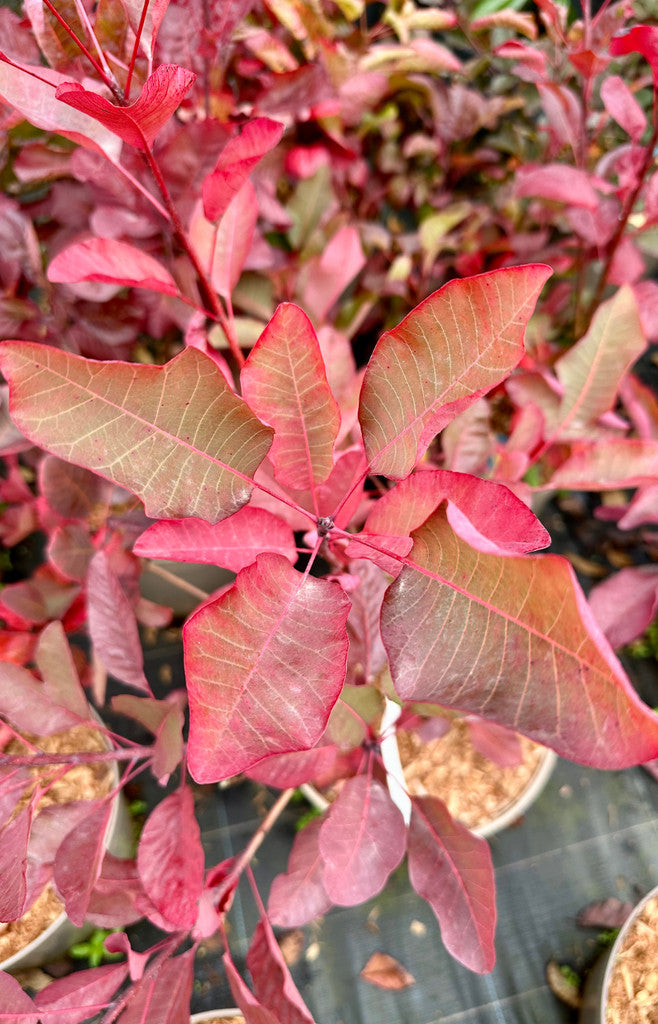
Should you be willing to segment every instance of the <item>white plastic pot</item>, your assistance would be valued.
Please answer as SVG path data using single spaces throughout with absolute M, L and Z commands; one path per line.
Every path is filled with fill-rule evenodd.
M 75 943 L 89 936 L 94 929 L 94 924 L 86 924 L 77 928 L 63 912 L 38 936 L 20 950 L 0 963 L 0 970 L 12 972 L 42 965 L 56 959 Z M 133 852 L 133 836 L 132 823 L 123 794 L 119 793 L 114 799 L 107 835 L 106 849 L 118 857 L 129 857 Z M 112 787 L 119 783 L 119 771 L 116 762 L 112 766 Z
M 222 1019 L 234 1017 L 239 1017 L 243 1019 L 241 1011 L 236 1008 L 226 1008 L 219 1010 L 215 1010 L 200 1012 L 192 1015 L 190 1019 L 190 1024 L 201 1024 L 218 1019 Z
M 649 892 L 636 906 L 620 930 L 614 943 L 609 950 L 601 955 L 588 974 L 583 992 L 583 997 L 579 1015 L 579 1024 L 606 1024 L 606 1012 L 610 982 L 619 952 L 622 948 L 629 933 L 648 902 L 652 899 L 658 898 L 658 886 Z

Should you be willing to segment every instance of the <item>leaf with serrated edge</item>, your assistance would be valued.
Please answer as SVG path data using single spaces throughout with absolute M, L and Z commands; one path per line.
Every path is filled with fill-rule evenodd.
M 446 806 L 437 798 L 417 797 L 412 800 L 412 809 L 408 840 L 409 879 L 416 892 L 429 903 L 438 919 L 444 944 L 454 957 L 473 971 L 485 973 L 493 968 L 495 959 L 494 932 L 496 918 L 494 873 L 488 844 L 450 816 Z
M 388 653 L 395 690 L 403 700 L 419 700 L 475 713 L 527 735 L 572 760 L 600 768 L 623 768 L 658 756 L 658 717 L 637 697 L 591 613 L 567 560 L 555 555 L 504 557 L 475 551 L 451 530 L 443 506 L 414 534 L 414 545 L 404 568 L 387 593 L 382 609 L 382 636 Z
M 312 748 L 322 735 L 345 678 L 348 643 L 346 624 L 350 602 L 337 583 L 305 576 L 295 570 L 284 556 L 265 553 L 238 575 L 235 585 L 218 599 L 200 608 L 186 623 L 183 635 L 190 710 L 189 769 L 196 782 L 213 782 L 247 770 L 268 755 Z
M 145 366 L 113 361 L 92 361 L 47 346 L 24 342 L 5 342 L 0 349 L 0 368 L 10 384 L 10 413 L 28 439 L 62 458 L 88 468 L 137 494 L 144 502 L 147 515 L 153 518 L 199 517 L 214 523 L 237 511 L 248 501 L 253 487 L 250 479 L 269 449 L 272 431 L 260 423 L 242 400 L 233 394 L 211 358 L 189 347 L 164 366 Z
M 452 281 L 420 303 L 397 327 L 381 336 L 365 373 L 360 399 L 359 416 L 371 471 L 397 479 L 407 477 L 433 438 L 450 421 L 507 376 L 523 356 L 523 333 L 542 287 L 552 271 L 541 264 L 495 271 L 462 280 Z
M 262 421 L 272 426 L 275 432 L 270 455 L 277 479 L 285 486 L 299 490 L 312 490 L 314 486 L 327 480 L 333 468 L 334 445 L 340 426 L 340 410 L 329 388 L 320 347 L 310 320 L 300 308 L 290 302 L 280 305 L 251 352 L 241 372 L 242 393 L 249 405 Z

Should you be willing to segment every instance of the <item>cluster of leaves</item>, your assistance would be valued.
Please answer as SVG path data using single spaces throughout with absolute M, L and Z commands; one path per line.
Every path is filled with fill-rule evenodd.
M 549 488 L 639 489 L 621 516 L 646 523 L 658 478 L 658 406 L 630 369 L 657 333 L 657 285 L 643 280 L 658 214 L 657 27 L 631 22 L 624 3 L 570 24 L 563 6 L 544 0 L 533 10 L 472 17 L 390 1 L 374 25 L 359 0 L 330 4 L 105 0 L 91 14 L 83 4 L 26 1 L 23 19 L 4 8 L 0 83 L 5 134 L 0 368 L 5 378 L 0 533 L 8 549 L 38 530 L 47 536 L 45 560 L 31 577 L 2 587 L 0 711 L 8 733 L 48 734 L 89 719 L 88 692 L 103 706 L 107 673 L 131 690 L 112 699 L 113 709 L 151 731 L 150 746 L 116 740 L 123 784 L 146 767 L 164 784 L 180 768 L 180 783 L 148 816 L 134 861 L 103 852 L 111 802 L 66 807 L 55 831 L 38 825 L 39 787 L 25 800 L 30 759 L 1 758 L 3 919 L 17 920 L 52 880 L 72 920 L 115 929 L 146 915 L 166 935 L 155 948 L 137 955 L 121 932 L 108 936 L 105 947 L 128 958 L 56 981 L 32 1000 L 9 975 L 0 974 L 0 1020 L 80 1022 L 106 1006 L 103 1022 L 187 1024 L 196 943 L 218 931 L 224 936 L 226 977 L 248 1024 L 312 1021 L 292 983 L 272 931 L 375 896 L 406 854 L 411 886 L 433 907 L 448 951 L 473 970 L 489 971 L 494 963 L 494 881 L 489 850 L 434 798 L 413 798 L 407 821 L 391 795 L 380 745 L 396 728 L 448 710 L 476 716 L 478 730 L 512 728 L 585 765 L 616 769 L 658 757 L 658 718 L 637 698 L 564 558 L 534 553 L 550 539 L 528 504 Z M 262 831 L 297 785 L 342 781 L 330 811 L 297 834 L 287 873 L 275 881 L 248 953 L 253 992 L 235 969 L 223 926 L 233 892 L 262 835 L 233 860 L 206 870 L 187 774 L 207 784 L 242 773 L 284 791 Z M 164 625 L 171 612 L 140 596 L 140 572 L 151 557 L 210 564 L 237 573 L 235 583 L 202 603 L 184 624 L 186 693 L 156 701 L 144 673 L 138 625 Z M 89 661 L 67 638 L 83 628 L 92 642 Z

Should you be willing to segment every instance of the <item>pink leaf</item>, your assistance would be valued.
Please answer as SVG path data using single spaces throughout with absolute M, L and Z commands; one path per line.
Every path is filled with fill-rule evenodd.
M 170 0 L 121 0 L 122 5 L 127 13 L 133 32 L 137 33 L 139 27 L 142 20 L 144 10 L 146 6 L 146 13 L 140 33 L 140 46 L 146 57 L 151 61 L 153 57 L 153 51 L 157 33 L 168 6 Z
M 89 633 L 96 652 L 107 672 L 131 687 L 149 693 L 150 688 L 143 671 L 143 654 L 137 625 L 133 609 L 110 565 L 109 559 L 105 551 L 100 551 L 91 559 L 87 575 L 87 612 Z
M 451 818 L 444 804 L 435 797 L 413 798 L 408 844 L 409 877 L 414 890 L 430 904 L 438 919 L 444 944 L 452 955 L 471 970 L 482 974 L 491 971 L 495 962 L 494 933 L 496 916 L 494 875 L 488 843 Z
M 658 82 L 658 26 L 637 25 L 624 35 L 613 38 L 610 44 L 610 53 L 614 56 L 619 56 L 634 52 L 640 53 L 648 61 L 653 71 L 654 81 Z
M 28 892 L 26 904 L 31 904 L 41 892 L 46 884 L 52 879 L 54 859 L 61 844 L 68 834 L 75 830 L 79 824 L 90 812 L 89 801 L 81 800 L 63 804 L 51 804 L 41 809 L 32 824 L 29 841 L 28 856 L 27 886 Z
M 251 974 L 257 998 L 274 1013 L 281 1024 L 315 1024 L 296 987 L 286 965 L 267 918 L 261 917 L 255 931 L 247 956 L 247 966 Z
M 266 153 L 275 147 L 283 135 L 284 125 L 266 118 L 256 118 L 245 125 L 240 135 L 230 140 L 223 149 L 214 169 L 204 180 L 202 188 L 204 214 L 208 220 L 215 221 L 224 213 L 247 179 L 250 173 Z
M 105 928 L 124 927 L 135 922 L 144 916 L 144 904 L 146 900 L 135 861 L 116 857 L 106 852 L 100 874 L 91 894 L 87 912 L 87 920 L 98 927 Z M 129 961 L 138 958 L 138 954 L 129 955 Z M 135 977 L 134 967 L 131 962 L 131 977 Z
M 80 681 L 71 650 L 62 624 L 58 621 L 54 621 L 44 628 L 39 638 L 35 657 L 36 665 L 43 679 L 45 692 L 50 700 L 74 714 L 82 721 L 88 721 L 90 717 L 90 707 Z
M 80 583 L 84 581 L 91 559 L 94 555 L 95 549 L 90 539 L 88 529 L 76 523 L 69 523 L 53 529 L 47 548 L 48 562 L 66 579 L 72 582 Z
M 647 123 L 645 114 L 635 97 L 622 78 L 616 75 L 612 75 L 605 78 L 601 85 L 601 98 L 609 115 L 627 132 L 633 142 L 639 142 Z
M 0 348 L 0 368 L 10 383 L 10 411 L 22 430 L 35 443 L 75 463 L 85 465 L 144 499 L 147 514 L 152 518 L 198 516 L 214 523 L 245 505 L 251 493 L 250 477 L 269 449 L 271 433 L 232 391 L 211 359 L 189 347 L 164 366 L 144 366 L 115 361 L 101 362 L 88 360 L 39 344 L 6 341 Z
M 514 192 L 517 197 L 535 197 L 593 210 L 598 206 L 599 198 L 592 185 L 589 174 L 581 169 L 564 164 L 550 164 L 542 166 L 534 166 L 528 165 L 519 167 L 515 175 Z
M 258 206 L 255 192 L 251 182 L 247 179 L 216 224 L 209 221 L 204 217 L 200 201 L 191 220 L 189 232 L 190 240 L 216 291 L 228 301 L 239 280 L 252 244 L 258 213 Z
M 172 958 L 166 953 L 161 955 L 155 965 L 155 970 L 147 972 L 132 987 L 126 1007 L 118 1019 L 116 1024 L 151 1024 L 188 1024 L 190 1013 L 189 1009 L 194 979 L 194 948 L 178 956 Z
M 114 994 L 123 983 L 127 975 L 127 967 L 124 963 L 97 967 L 55 980 L 37 993 L 34 1003 L 47 1021 L 57 1020 L 57 1024 L 79 1024 L 109 1004 Z
M 146 893 L 164 918 L 177 928 L 190 930 L 196 921 L 199 901 L 203 887 L 204 859 L 199 826 L 195 818 L 192 791 L 184 786 L 163 799 L 151 813 L 143 830 L 138 849 L 138 867 Z
M 515 732 L 476 716 L 468 716 L 466 720 L 468 724 L 468 736 L 475 750 L 485 758 L 502 767 L 511 767 L 522 764 L 523 760 L 522 748 L 519 737 Z
M 118 163 L 121 151 L 121 142 L 117 137 L 88 115 L 63 106 L 54 101 L 57 87 L 68 81 L 66 76 L 48 68 L 11 61 L 0 55 L 0 96 L 7 103 L 16 108 L 23 117 L 33 125 L 46 131 L 59 133 L 94 151 L 103 153 L 112 163 Z
M 176 521 L 161 521 L 148 528 L 134 544 L 133 551 L 140 556 L 162 558 L 221 566 L 236 573 L 253 562 L 259 553 L 272 552 L 284 555 L 293 565 L 297 559 L 294 534 L 290 526 L 277 516 L 261 508 L 245 507 L 221 522 L 212 525 L 204 521 L 190 518 Z
M 53 511 L 66 519 L 85 520 L 109 506 L 111 488 L 107 481 L 103 480 L 87 469 L 71 464 L 52 456 L 46 455 L 39 466 L 39 476 L 40 492 Z
M 333 745 L 315 747 L 310 750 L 270 756 L 265 758 L 248 771 L 249 777 L 266 785 L 282 789 L 299 786 L 327 773 L 332 769 L 337 757 L 337 748 Z
M 2 886 L 0 890 L 0 921 L 5 922 L 17 920 L 24 914 L 27 890 L 26 884 L 27 862 L 27 848 L 34 807 L 29 804 L 0 831 L 0 876 L 2 880 Z
M 350 573 L 360 581 L 356 589 L 350 593 L 352 605 L 347 623 L 349 642 L 347 681 L 355 685 L 373 683 L 387 665 L 387 656 L 381 638 L 379 623 L 382 600 L 389 581 L 387 576 L 371 562 L 357 561 L 349 564 Z
M 142 698 L 126 694 L 120 694 L 112 699 L 112 707 L 114 711 L 128 716 L 141 723 L 157 737 L 153 749 L 152 771 L 162 785 L 180 762 L 183 750 L 182 730 L 184 722 L 184 716 L 180 704 L 172 699 L 158 700 L 150 698 Z
M 558 488 L 592 490 L 601 490 L 627 488 L 655 482 L 658 475 L 658 440 L 639 440 L 630 438 L 600 441 L 594 446 L 574 446 L 571 455 L 553 474 L 549 485 L 551 489 Z
M 612 647 L 617 649 L 633 641 L 643 633 L 653 620 L 658 610 L 658 567 L 647 565 L 625 568 L 593 587 L 589 595 L 589 605 L 596 620 Z
M 55 98 L 97 120 L 127 143 L 141 150 L 149 149 L 155 137 L 177 109 L 196 77 L 193 72 L 173 64 L 163 64 L 158 67 L 146 81 L 138 100 L 126 107 L 118 107 L 97 93 L 87 90 L 77 82 L 63 82 L 57 89 Z
M 319 832 L 323 823 L 321 819 L 316 819 L 305 826 L 296 836 L 290 856 L 287 873 L 279 875 L 274 879 L 270 893 L 268 904 L 268 916 L 273 926 L 283 928 L 291 928 L 303 925 L 324 913 L 331 908 L 332 902 L 326 893 L 323 883 L 324 862 L 319 852 L 318 843 Z
M 0 713 L 18 730 L 44 736 L 79 725 L 81 720 L 79 716 L 63 706 L 51 696 L 44 684 L 36 679 L 28 670 L 8 662 L 0 662 Z M 84 719 L 88 719 L 88 711 Z
M 325 247 L 320 257 L 316 260 L 311 260 L 308 267 L 308 278 L 304 289 L 303 300 L 304 306 L 316 322 L 323 322 L 331 308 L 351 282 L 361 271 L 365 265 L 365 259 L 358 232 L 353 226 L 343 226 Z
M 254 996 L 238 973 L 228 951 L 223 954 L 223 962 L 225 971 L 234 1000 L 244 1016 L 246 1024 L 281 1024 L 280 1018 L 268 1009 Z
M 382 335 L 367 367 L 361 392 L 359 416 L 370 470 L 398 479 L 408 476 L 438 430 L 508 375 L 523 355 L 523 334 L 538 295 L 551 270 L 545 266 L 532 265 L 487 273 L 468 279 L 452 281 L 425 300 L 393 330 Z
M 241 372 L 241 381 L 245 400 L 260 419 L 275 429 L 270 455 L 277 478 L 282 485 L 299 490 L 313 490 L 315 486 L 327 480 L 333 468 L 334 445 L 340 426 L 340 410 L 329 388 L 322 356 L 315 332 L 309 320 L 300 308 L 289 302 L 280 305 L 251 352 Z
M 112 803 L 95 800 L 87 802 L 90 813 L 65 837 L 58 850 L 54 860 L 53 873 L 54 881 L 59 894 L 65 903 L 67 916 L 79 927 L 84 923 L 91 892 L 99 875 L 105 850 L 105 839 L 112 810 Z
M 125 242 L 109 238 L 92 238 L 74 244 L 61 251 L 51 262 L 48 268 L 48 279 L 53 282 L 62 283 L 85 281 L 107 282 L 124 286 L 142 288 L 170 295 L 178 295 L 178 286 L 164 266 L 148 254 Z
M 658 717 L 639 700 L 596 623 L 566 559 L 553 555 L 508 557 L 486 554 L 472 549 L 452 531 L 441 507 L 416 533 L 409 561 L 387 593 L 382 610 L 382 631 L 396 691 L 403 700 L 425 701 L 479 714 L 533 738 L 576 762 L 603 768 L 622 768 L 655 757 L 658 750 Z M 411 614 L 415 628 L 408 629 Z
M 480 550 L 509 554 L 524 553 L 545 547 L 550 543 L 550 536 L 531 510 L 504 485 L 465 474 L 438 470 L 419 472 L 400 482 L 377 501 L 366 522 L 365 529 L 370 533 L 409 537 L 436 509 L 443 499 L 449 499 L 448 517 L 457 532 Z
M 301 575 L 282 555 L 264 554 L 238 575 L 234 588 L 193 614 L 184 627 L 185 661 L 190 707 L 189 769 L 197 782 L 215 781 L 246 770 L 268 755 L 312 748 L 319 739 L 343 685 L 348 644 L 345 626 L 350 604 L 338 584 Z
M 0 1022 L 6 1022 L 6 1024 L 39 1024 L 40 1017 L 32 1000 L 14 977 L 0 970 Z
M 344 906 L 354 905 L 372 897 L 382 890 L 390 874 L 399 864 L 404 856 L 406 840 L 403 818 L 384 786 L 376 780 L 364 775 L 360 775 L 347 780 L 330 808 L 319 835 L 319 850 L 325 864 L 323 882 L 327 894 L 334 903 Z

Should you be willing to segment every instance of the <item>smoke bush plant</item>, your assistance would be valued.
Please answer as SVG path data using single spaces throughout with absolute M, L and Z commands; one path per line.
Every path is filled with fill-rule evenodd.
M 221 931 L 228 983 L 249 1024 L 312 1020 L 289 977 L 272 930 L 376 895 L 406 854 L 412 887 L 433 907 L 449 952 L 477 972 L 494 966 L 494 884 L 488 848 L 432 798 L 414 798 L 408 828 L 389 794 L 379 748 L 385 698 L 402 706 L 402 724 L 415 714 L 454 709 L 518 731 L 583 764 L 616 769 L 658 757 L 658 719 L 636 696 L 590 610 L 566 559 L 534 553 L 550 540 L 525 500 L 549 486 L 634 487 L 656 475 L 655 409 L 629 371 L 655 329 L 655 287 L 642 281 L 640 246 L 656 220 L 656 27 L 632 23 L 622 3 L 568 26 L 564 8 L 544 0 L 535 15 L 506 11 L 461 22 L 451 13 L 391 3 L 374 29 L 355 21 L 361 4 L 339 3 L 341 17 L 316 6 L 173 3 L 82 5 L 25 4 L 26 23 L 3 10 L 7 42 L 0 66 L 0 94 L 8 105 L 5 181 L 22 201 L 5 198 L 4 333 L 0 356 L 14 426 L 5 422 L 2 535 L 8 548 L 38 527 L 48 535 L 46 559 L 30 579 L 4 586 L 0 709 L 8 731 L 45 735 L 89 718 L 83 682 L 102 704 L 106 671 L 134 692 L 114 697 L 113 708 L 148 728 L 155 740 L 144 747 L 123 740 L 107 755 L 125 764 L 124 783 L 146 767 L 163 783 L 180 767 L 180 783 L 149 815 L 133 862 L 102 855 L 108 805 L 66 808 L 67 822 L 45 851 L 30 833 L 37 795 L 18 811 L 27 768 L 52 756 L 2 757 L 3 917 L 18 919 L 51 878 L 72 920 L 116 928 L 146 916 L 166 934 L 147 956 L 134 955 L 122 934 L 105 943 L 129 959 L 56 981 L 32 1000 L 9 975 L 0 975 L 1 1019 L 36 1024 L 37 1020 L 187 1023 L 196 943 Z M 189 735 L 184 743 L 182 699 L 155 700 L 143 672 L 137 623 L 166 624 L 168 611 L 138 596 L 142 560 L 156 557 L 218 565 L 237 573 L 234 585 L 202 602 L 183 626 Z M 341 778 L 344 785 L 327 815 L 303 830 L 261 916 L 247 957 L 253 992 L 233 965 L 223 923 L 238 881 L 295 786 Z M 283 791 L 242 855 L 205 871 L 188 774 L 204 784 L 244 773 Z M 455 56 L 467 36 L 486 53 L 494 91 L 481 95 L 482 62 Z M 504 121 L 511 68 L 522 99 L 518 136 Z M 91 665 L 69 647 L 67 635 L 85 626 L 94 645 Z M 636 61 L 634 91 L 608 69 L 613 56 Z M 349 341 L 380 335 L 360 370 Z

